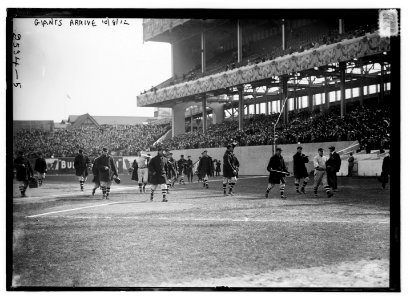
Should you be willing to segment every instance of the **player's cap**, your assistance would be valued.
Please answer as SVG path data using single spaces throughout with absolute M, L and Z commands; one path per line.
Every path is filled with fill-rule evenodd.
M 207 150 L 204 150 L 201 154 L 207 153 Z
M 152 155 L 148 153 L 147 156 L 151 156 Z
M 137 147 L 136 152 L 140 152 L 141 150 L 142 149 L 138 148 Z
M 189 158 L 192 156 L 188 155 L 188 159 Z
M 167 153 L 170 155 L 173 155 L 173 153 L 171 152 Z
M 183 153 L 182 155 L 181 153 L 181 157 L 184 157 Z
M 334 146 L 330 146 L 329 149 L 331 150 L 335 150 L 335 147 Z
M 297 150 L 302 149 L 304 148 L 300 146 L 299 147 L 298 145 Z
M 323 151 L 323 148 L 318 148 L 318 151 Z
M 282 151 L 282 149 L 278 147 L 277 149 L 276 147 L 276 151 Z
M 108 148 L 104 147 L 102 149 L 104 152 L 108 152 Z
M 39 153 L 38 151 L 38 155 L 42 155 L 42 154 L 41 150 Z

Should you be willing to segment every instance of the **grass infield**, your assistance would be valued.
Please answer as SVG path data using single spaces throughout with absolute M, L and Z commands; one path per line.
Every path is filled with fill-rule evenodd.
M 49 176 L 41 188 L 28 190 L 26 198 L 19 198 L 18 185 L 14 184 L 13 215 L 13 287 L 214 287 L 218 286 L 245 287 L 389 287 L 390 191 L 381 189 L 376 178 L 339 178 L 339 192 L 329 200 L 321 186 L 318 199 L 313 197 L 312 178 L 308 186 L 306 195 L 296 195 L 293 178 L 288 178 L 285 192 L 289 198 L 283 201 L 279 196 L 279 186 L 275 186 L 266 200 L 264 196 L 268 177 L 240 177 L 233 196 L 223 197 L 221 178 L 211 180 L 209 189 L 203 189 L 201 183 L 181 185 L 177 184 L 168 196 L 169 202 L 163 204 L 160 190 L 156 191 L 154 202 L 149 202 L 149 193 L 140 194 L 136 184 L 124 175 L 120 185 L 113 185 L 110 200 L 102 200 L 100 189 L 91 197 L 92 186 L 89 178 L 82 193 L 75 177 Z

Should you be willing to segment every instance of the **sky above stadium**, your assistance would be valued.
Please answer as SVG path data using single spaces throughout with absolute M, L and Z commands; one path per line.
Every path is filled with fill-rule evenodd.
M 171 52 L 169 44 L 152 42 L 143 43 L 142 19 L 117 19 L 99 19 L 31 19 L 14 19 L 14 33 L 19 35 L 18 46 L 13 49 L 17 54 L 19 65 L 15 66 L 13 81 L 22 85 L 13 89 L 13 120 L 52 120 L 60 122 L 70 115 L 78 115 L 86 113 L 99 116 L 153 116 L 154 109 L 136 107 L 136 97 L 140 92 L 160 83 L 171 76 Z

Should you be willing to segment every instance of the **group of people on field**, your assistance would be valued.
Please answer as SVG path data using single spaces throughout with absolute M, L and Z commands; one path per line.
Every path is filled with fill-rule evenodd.
M 314 170 L 314 185 L 313 185 L 315 197 L 318 197 L 318 188 L 321 183 L 323 185 L 328 197 L 333 197 L 333 192 L 337 191 L 337 178 L 336 174 L 339 170 L 341 165 L 341 160 L 339 154 L 335 150 L 335 146 L 329 147 L 330 152 L 328 157 L 324 156 L 322 147 L 318 149 L 318 154 L 313 158 Z M 268 198 L 269 193 L 275 184 L 280 184 L 280 195 L 282 199 L 286 199 L 285 193 L 284 193 L 286 180 L 284 179 L 291 173 L 289 173 L 282 156 L 282 149 L 277 147 L 275 153 L 271 158 L 267 167 L 268 172 L 270 172 L 269 183 L 265 195 L 266 198 Z M 293 157 L 293 169 L 296 191 L 298 194 L 305 193 L 305 188 L 309 181 L 309 175 L 307 171 L 306 165 L 309 161 L 308 157 L 302 153 L 302 147 L 298 145 L 296 154 Z
M 131 179 L 138 182 L 140 193 L 145 193 L 147 183 L 151 186 L 151 194 L 150 201 L 153 201 L 155 191 L 159 184 L 163 197 L 163 202 L 168 202 L 167 196 L 177 180 L 180 184 L 185 184 L 184 178 L 187 174 L 188 182 L 192 182 L 193 172 L 196 165 L 196 172 L 202 181 L 205 189 L 209 188 L 209 178 L 215 173 L 214 161 L 208 154 L 207 150 L 203 151 L 198 161 L 194 163 L 189 155 L 187 160 L 181 154 L 181 159 L 177 161 L 173 158 L 173 154 L 168 149 L 158 148 L 157 155 L 151 159 L 151 154 L 142 154 L 140 149 L 137 149 L 137 157 L 129 170 L 132 175 Z M 94 185 L 92 191 L 94 196 L 97 188 L 101 188 L 103 199 L 109 199 L 112 181 L 120 182 L 117 168 L 113 159 L 109 154 L 107 148 L 103 146 L 101 155 L 91 161 L 81 148 L 74 160 L 74 166 L 80 185 L 80 190 L 84 192 L 84 184 L 88 176 L 88 170 L 92 172 Z M 324 156 L 324 149 L 318 148 L 318 154 L 313 158 L 314 172 L 314 179 L 313 188 L 315 197 L 318 197 L 318 188 L 322 184 L 328 197 L 332 197 L 338 190 L 337 179 L 337 173 L 340 169 L 341 161 L 339 154 L 335 151 L 335 146 L 330 146 L 328 156 Z M 36 170 L 39 187 L 41 186 L 47 172 L 47 165 L 41 152 L 35 163 L 34 171 L 23 151 L 18 151 L 17 157 L 14 161 L 14 166 L 21 196 L 26 197 L 25 193 L 30 181 L 34 176 Z M 281 148 L 276 148 L 275 153 L 270 159 L 267 168 L 269 173 L 268 186 L 265 193 L 266 199 L 275 184 L 280 184 L 280 198 L 286 199 L 285 191 L 286 177 L 290 175 L 283 158 Z M 222 168 L 223 179 L 222 183 L 223 195 L 234 195 L 233 191 L 238 179 L 240 163 L 234 153 L 235 143 L 229 143 L 223 157 Z M 303 148 L 299 145 L 293 159 L 293 170 L 296 192 L 300 194 L 305 194 L 305 188 L 309 181 L 309 175 L 305 164 L 309 162 L 309 157 L 302 153 Z M 390 174 L 390 152 L 383 159 L 382 172 L 379 178 L 382 184 L 384 190 Z M 348 160 L 349 166 L 349 177 L 352 173 L 354 158 L 351 154 Z M 220 172 L 221 161 L 217 161 L 216 174 Z

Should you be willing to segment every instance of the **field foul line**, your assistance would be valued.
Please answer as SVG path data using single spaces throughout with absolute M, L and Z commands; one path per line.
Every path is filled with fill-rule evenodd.
M 279 220 L 248 219 L 248 218 L 239 219 L 223 218 L 181 218 L 177 219 L 161 217 L 159 218 L 149 218 L 134 216 L 116 216 L 114 217 L 108 216 L 53 216 L 53 218 L 78 219 L 110 219 L 108 220 L 117 219 L 131 219 L 143 221 L 169 221 L 186 222 L 190 221 L 199 222 L 201 221 L 206 222 L 248 222 L 271 223 L 329 223 L 352 223 L 375 224 L 389 224 L 389 221 L 373 221 L 369 220 L 365 221 L 361 220 L 291 220 L 287 219 Z
M 85 196 L 90 195 L 92 195 L 86 192 L 89 190 L 82 192 L 77 192 L 58 194 L 52 194 L 41 196 L 30 196 L 29 199 L 42 199 L 55 198 L 67 196 L 80 196 L 85 195 Z M 131 186 L 133 187 L 122 187 L 111 189 L 112 192 L 118 191 L 135 189 L 135 187 Z M 19 199 L 21 199 L 22 198 L 14 198 L 14 200 Z M 26 200 L 27 199 L 22 199 L 24 200 Z M 139 187 L 137 186 L 136 186 L 137 188 Z
M 113 203 L 99 204 L 100 205 L 87 206 L 70 209 L 62 210 L 58 211 L 54 211 L 40 214 L 28 216 L 25 217 L 30 218 L 31 218 L 48 215 L 53 214 L 54 214 L 71 211 L 80 210 L 90 208 L 105 206 L 119 203 L 121 202 L 111 202 Z

